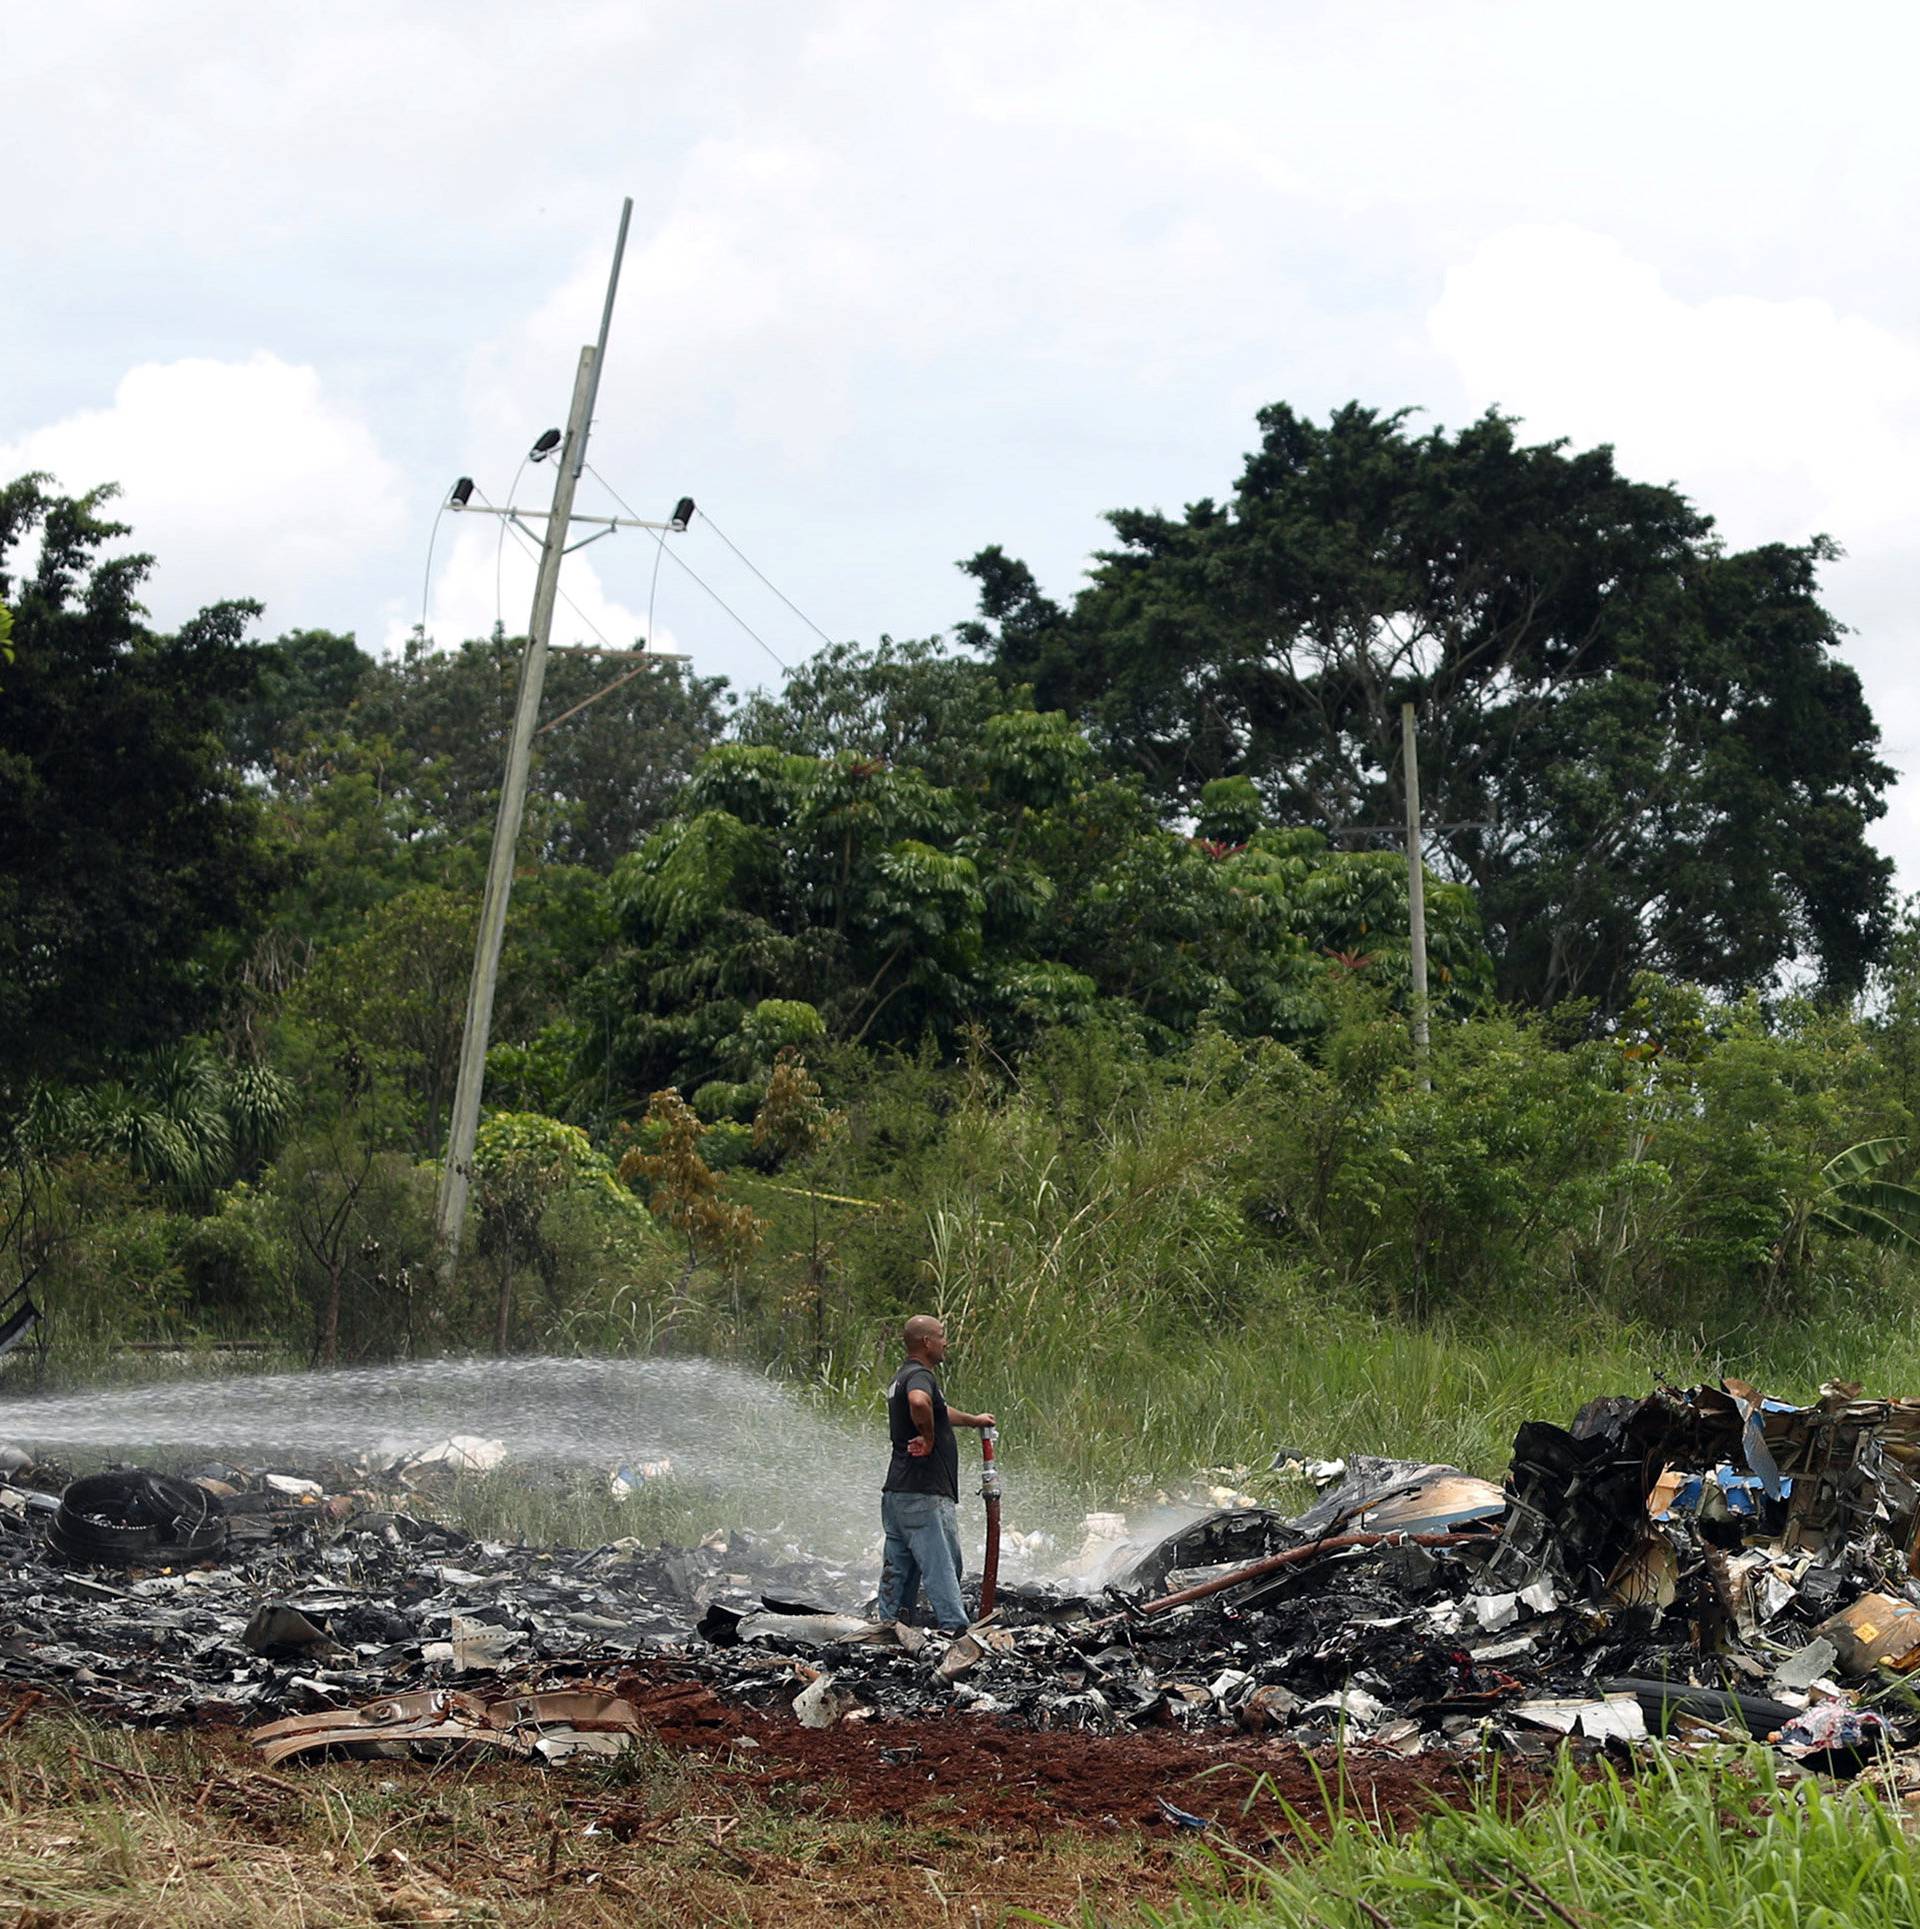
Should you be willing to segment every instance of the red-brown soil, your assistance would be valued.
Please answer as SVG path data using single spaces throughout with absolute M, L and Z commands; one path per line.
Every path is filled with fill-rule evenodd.
M 1239 1735 L 1192 1735 L 1171 1730 L 1110 1736 L 1017 1729 L 976 1715 L 873 1719 L 808 1730 L 783 1708 L 762 1712 L 721 1699 L 708 1686 L 661 1669 L 623 1674 L 617 1686 L 667 1750 L 751 1766 L 788 1804 L 828 1815 L 928 1822 L 941 1818 L 1018 1837 L 1136 1829 L 1172 1837 L 1182 1830 L 1160 1807 L 1161 1798 L 1244 1842 L 1265 1841 L 1292 1828 L 1289 1810 L 1310 1828 L 1324 1823 L 1329 1801 L 1395 1828 L 1410 1825 L 1441 1805 L 1466 1801 L 1484 1772 L 1474 1758 L 1443 1754 L 1406 1758 L 1349 1747 L 1344 1757 L 1344 1786 L 1330 1751 L 1322 1761 L 1290 1742 Z M 1522 1806 L 1541 1781 L 1538 1770 L 1503 1762 L 1498 1783 L 1505 1799 Z

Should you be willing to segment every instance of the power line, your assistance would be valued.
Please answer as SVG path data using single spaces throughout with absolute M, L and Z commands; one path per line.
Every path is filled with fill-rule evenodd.
M 831 645 L 834 640 L 763 573 L 726 535 L 707 510 L 702 509 L 700 513 L 706 527 L 710 528 L 733 554 L 780 600 L 825 643 Z
M 655 530 L 656 554 L 650 576 L 649 593 L 647 609 L 647 627 L 646 638 L 648 646 L 652 646 L 655 640 L 655 610 L 660 563 L 664 553 L 664 532 Z
M 657 536 L 656 576 L 659 555 L 668 555 L 738 626 L 786 674 L 790 667 L 769 644 L 687 563 L 675 552 L 665 551 L 663 538 Z M 639 520 L 638 513 L 625 500 L 607 479 L 589 464 L 586 468 L 629 516 Z M 651 600 L 650 596 L 649 645 L 652 641 Z
M 504 632 L 502 567 L 505 541 L 510 519 L 503 516 L 499 520 L 500 526 L 496 543 L 496 630 Z M 507 492 L 506 501 L 510 505 L 529 458 L 523 456 Z
M 420 631 L 422 642 L 426 641 L 430 596 L 432 559 L 439 526 L 448 506 L 448 498 L 443 497 L 431 529 L 423 578 L 423 593 Z
M 675 552 L 666 551 L 668 558 L 676 563 L 768 656 L 785 675 L 791 667 L 698 573 Z
M 556 589 L 557 594 L 609 651 L 618 649 L 565 591 Z M 526 535 L 511 518 L 503 515 L 500 519 L 503 531 L 509 531 L 525 553 L 538 562 L 540 552 L 532 546 Z M 477 486 L 474 492 L 486 507 L 494 508 Z

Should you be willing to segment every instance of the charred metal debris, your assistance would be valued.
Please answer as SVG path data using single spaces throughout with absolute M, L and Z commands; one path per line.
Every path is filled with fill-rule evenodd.
M 480 1541 L 425 1516 L 405 1485 L 364 1468 L 117 1470 L 71 1482 L 0 1449 L 0 1678 L 126 1721 L 245 1725 L 267 1758 L 479 1748 L 545 1758 L 622 1749 L 644 1724 L 607 1680 L 648 1656 L 742 1703 L 815 1726 L 956 1714 L 1101 1733 L 1151 1725 L 1264 1732 L 1313 1746 L 1339 1739 L 1409 1756 L 1450 1747 L 1542 1752 L 1570 1737 L 1619 1746 L 1662 1734 L 1771 1740 L 1785 1755 L 1840 1769 L 1919 1742 L 1920 1400 L 1864 1398 L 1856 1386 L 1830 1383 L 1813 1406 L 1788 1405 L 1733 1382 L 1590 1402 L 1569 1428 L 1526 1422 L 1501 1486 L 1448 1467 L 1361 1457 L 1313 1467 L 1323 1492 L 1299 1515 L 1234 1504 L 1151 1540 L 1098 1537 L 1064 1583 L 1001 1583 L 994 1613 L 957 1640 L 866 1619 L 871 1576 L 735 1530 L 690 1547 L 545 1548 Z M 415 1461 L 414 1477 L 457 1470 L 445 1457 Z

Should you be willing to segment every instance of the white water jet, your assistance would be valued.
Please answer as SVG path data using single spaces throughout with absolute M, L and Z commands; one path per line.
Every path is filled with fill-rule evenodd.
M 771 1378 L 703 1359 L 531 1358 L 437 1360 L 329 1371 L 236 1375 L 0 1401 L 0 1437 L 42 1456 L 207 1456 L 254 1465 L 336 1457 L 382 1466 L 457 1433 L 500 1440 L 508 1466 L 542 1463 L 605 1473 L 620 1465 L 662 1460 L 713 1504 L 713 1524 L 773 1533 L 823 1557 L 877 1555 L 878 1501 L 888 1455 L 885 1411 L 877 1397 L 868 1425 L 826 1415 Z M 1036 1526 L 1042 1484 L 1011 1474 L 1008 1527 Z M 981 1519 L 962 1438 L 962 1514 L 970 1553 Z M 1047 1524 L 1065 1529 L 1068 1503 L 1048 1493 Z

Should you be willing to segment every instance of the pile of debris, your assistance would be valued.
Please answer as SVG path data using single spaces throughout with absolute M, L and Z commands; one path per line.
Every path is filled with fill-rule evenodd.
M 1920 1401 L 1863 1399 L 1857 1386 L 1829 1385 L 1814 1406 L 1790 1406 L 1733 1382 L 1592 1402 L 1570 1427 L 1524 1424 L 1502 1486 L 1445 1467 L 1360 1458 L 1323 1467 L 1321 1497 L 1300 1515 L 1232 1504 L 1147 1544 L 1124 1544 L 1072 1583 L 1003 1587 L 992 1613 L 958 1641 L 867 1619 L 872 1572 L 824 1565 L 738 1532 L 689 1548 L 536 1548 L 477 1541 L 415 1511 L 361 1469 L 118 1471 L 68 1485 L 0 1452 L 0 1673 L 127 1719 L 247 1722 L 274 1760 L 307 1752 L 477 1745 L 548 1755 L 624 1747 L 637 1718 L 605 1681 L 642 1654 L 665 1658 L 724 1697 L 816 1726 L 964 1713 L 1049 1729 L 1234 1728 L 1311 1744 L 1343 1739 L 1404 1755 L 1492 1746 L 1541 1753 L 1570 1735 L 1612 1745 L 1666 1732 L 1770 1738 L 1787 1754 L 1835 1766 L 1920 1739 L 1920 1703 L 1904 1685 L 1920 1658 Z
M 715 1534 L 695 1548 L 651 1548 L 629 1538 L 586 1551 L 482 1541 L 424 1512 L 401 1472 L 338 1464 L 252 1470 L 202 1465 L 179 1477 L 132 1467 L 72 1480 L 13 1448 L 0 1450 L 0 1681 L 53 1693 L 82 1711 L 148 1724 L 253 1723 L 403 1697 L 414 1690 L 515 1674 L 570 1684 L 690 1639 L 693 1623 L 716 1593 L 854 1586 L 847 1575 L 741 1533 Z M 459 1471 L 459 1456 L 413 1457 L 403 1473 L 417 1483 L 423 1468 Z

